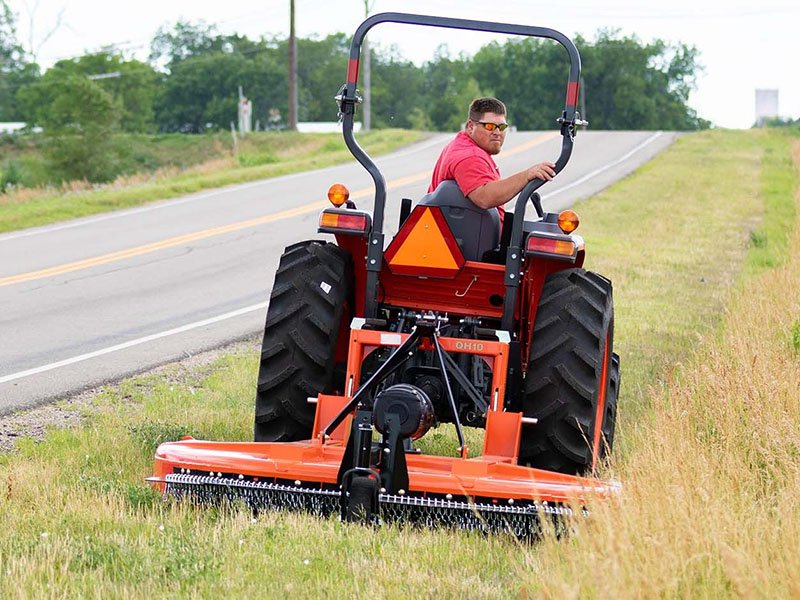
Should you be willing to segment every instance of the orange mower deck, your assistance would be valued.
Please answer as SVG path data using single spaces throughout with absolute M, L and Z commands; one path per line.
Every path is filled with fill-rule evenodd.
M 349 415 L 328 434 L 323 433 L 352 399 L 352 392 L 360 385 L 360 366 L 366 354 L 380 346 L 401 346 L 410 335 L 358 329 L 357 323 L 350 336 L 350 350 L 346 380 L 351 396 L 320 395 L 316 400 L 315 422 L 310 440 L 289 443 L 221 442 L 196 440 L 188 437 L 180 441 L 161 444 L 156 452 L 154 476 L 148 479 L 164 493 L 210 500 L 225 499 L 244 502 L 256 508 L 300 508 L 325 516 L 336 513 L 341 502 L 340 482 L 346 444 L 353 426 L 353 414 Z M 457 526 L 488 531 L 509 530 L 521 537 L 530 537 L 538 531 L 542 513 L 553 515 L 572 514 L 571 506 L 581 506 L 590 498 L 605 498 L 616 489 L 616 485 L 595 478 L 570 475 L 518 465 L 517 458 L 521 428 L 535 423 L 525 424 L 521 413 L 503 411 L 503 377 L 509 344 L 497 341 L 466 342 L 462 339 L 441 337 L 437 340 L 445 350 L 482 356 L 493 368 L 493 406 L 486 416 L 486 431 L 481 455 L 470 459 L 465 445 L 460 457 L 435 456 L 411 452 L 406 453 L 408 486 L 391 495 L 381 488 L 377 503 L 447 510 L 461 514 Z M 309 502 L 296 497 L 320 496 Z M 282 495 L 280 500 L 269 499 L 275 492 Z M 435 521 L 428 516 L 423 522 L 432 526 Z M 414 521 L 404 514 L 403 521 Z
M 509 457 L 489 455 L 470 459 L 425 455 L 408 455 L 409 485 L 407 493 L 424 497 L 428 495 L 447 495 L 489 499 L 494 502 L 521 501 L 557 503 L 582 503 L 589 497 L 605 497 L 615 489 L 614 485 L 594 478 L 583 478 L 511 464 Z M 214 442 L 186 439 L 181 441 L 165 443 L 158 447 L 154 477 L 149 480 L 164 485 L 168 475 L 188 471 L 220 478 L 237 478 L 241 475 L 248 480 L 269 482 L 292 481 L 305 487 L 335 485 L 344 450 L 341 444 L 323 444 L 318 440 L 288 443 L 246 443 Z

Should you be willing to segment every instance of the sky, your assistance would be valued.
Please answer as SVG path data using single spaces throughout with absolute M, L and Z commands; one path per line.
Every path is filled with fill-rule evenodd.
M 755 89 L 778 89 L 780 117 L 800 118 L 800 70 L 795 66 L 800 53 L 800 2 L 793 0 L 616 0 L 563 2 L 531 0 L 404 0 L 367 0 L 372 12 L 402 12 L 523 24 L 553 28 L 569 36 L 580 34 L 591 41 L 599 29 L 618 30 L 624 35 L 636 35 L 643 43 L 658 38 L 667 42 L 694 45 L 700 52 L 699 61 L 704 67 L 688 103 L 700 116 L 721 127 L 748 128 L 755 120 Z M 180 19 L 214 25 L 220 33 L 240 33 L 252 38 L 288 34 L 289 0 L 115 0 L 6 0 L 17 17 L 17 36 L 24 47 L 35 50 L 39 64 L 46 68 L 59 59 L 73 57 L 112 45 L 143 61 L 148 56 L 150 40 L 161 25 L 169 27 Z M 401 55 L 419 65 L 431 58 L 438 45 L 446 43 L 454 56 L 463 51 L 470 54 L 493 39 L 504 40 L 487 34 L 381 23 L 371 31 L 367 39 L 386 48 L 395 44 Z M 365 16 L 365 0 L 295 0 L 297 34 L 302 37 L 321 36 L 336 32 L 352 33 Z

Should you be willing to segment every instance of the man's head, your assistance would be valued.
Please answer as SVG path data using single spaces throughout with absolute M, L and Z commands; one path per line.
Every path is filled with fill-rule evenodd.
M 468 136 L 480 147 L 490 154 L 494 155 L 499 153 L 504 141 L 507 124 L 505 119 L 506 107 L 500 100 L 492 97 L 483 97 L 473 100 L 469 108 L 468 118 L 465 129 Z

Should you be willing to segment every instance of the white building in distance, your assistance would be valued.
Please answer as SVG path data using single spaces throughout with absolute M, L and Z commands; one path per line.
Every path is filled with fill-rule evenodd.
M 757 126 L 762 126 L 767 119 L 777 118 L 779 116 L 778 89 L 755 89 L 755 121 Z

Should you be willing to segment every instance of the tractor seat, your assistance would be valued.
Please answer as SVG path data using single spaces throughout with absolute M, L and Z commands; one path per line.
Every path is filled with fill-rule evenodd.
M 464 196 L 454 180 L 445 180 L 432 192 L 426 195 L 419 201 L 419 205 L 439 207 L 466 260 L 473 261 L 482 261 L 485 253 L 498 247 L 500 238 L 500 222 L 497 210 L 482 209 L 475 205 L 471 200 Z

